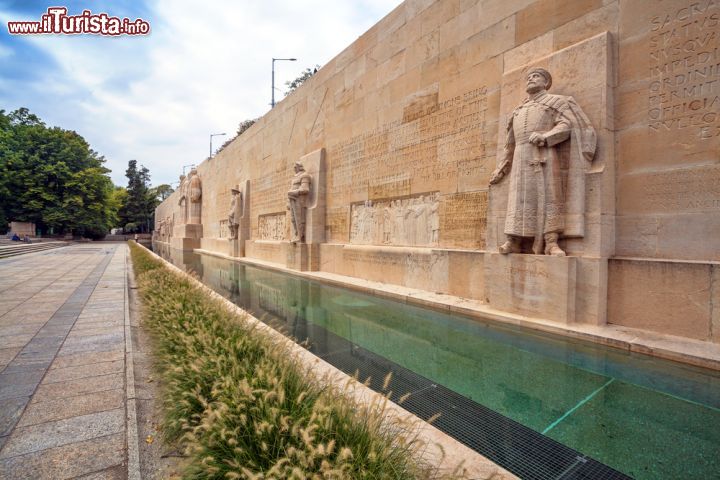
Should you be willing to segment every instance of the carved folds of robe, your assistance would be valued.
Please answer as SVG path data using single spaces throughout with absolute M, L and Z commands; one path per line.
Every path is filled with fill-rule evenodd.
M 507 211 L 504 234 L 533 238 L 548 233 L 564 233 L 583 237 L 582 216 L 584 203 L 577 205 L 572 194 L 571 207 L 568 212 L 568 181 L 571 190 L 584 189 L 584 172 L 595 151 L 595 133 L 585 116 L 571 97 L 544 93 L 534 98 L 528 99 L 515 109 L 507 124 L 507 139 L 504 153 L 509 171 L 509 189 Z M 577 143 L 580 148 L 569 155 L 569 162 L 582 162 L 569 168 L 570 174 L 562 172 L 558 145 L 572 137 L 572 143 Z M 535 132 L 544 134 L 547 144 L 539 147 L 529 143 L 530 135 Z M 571 226 L 567 225 L 568 213 L 571 213 Z M 579 214 L 575 214 L 575 209 L 580 209 Z M 583 185 L 575 185 L 576 180 Z

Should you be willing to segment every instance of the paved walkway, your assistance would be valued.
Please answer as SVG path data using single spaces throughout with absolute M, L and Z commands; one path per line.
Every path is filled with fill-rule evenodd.
M 126 371 L 132 371 L 131 356 L 126 361 L 127 304 L 126 259 L 128 252 L 126 244 L 82 244 L 45 252 L 0 260 L 0 478 L 5 479 L 124 479 L 128 477 L 128 444 L 130 444 L 130 459 L 137 459 L 136 438 L 133 430 L 135 410 L 132 388 L 126 389 Z M 133 401 L 127 404 L 128 390 Z

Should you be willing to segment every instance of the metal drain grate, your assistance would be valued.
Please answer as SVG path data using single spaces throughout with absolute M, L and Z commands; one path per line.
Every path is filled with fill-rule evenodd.
M 409 395 L 402 403 L 402 407 L 422 419 L 427 420 L 439 413 L 439 417 L 433 422 L 434 426 L 523 479 L 534 480 L 619 480 L 632 478 L 562 444 L 440 385 L 385 358 L 352 343 L 320 327 L 311 324 L 293 328 L 295 334 L 303 333 L 310 342 L 310 351 L 349 375 L 356 375 L 360 381 L 366 381 L 372 390 L 388 395 L 392 401 L 397 402 L 404 396 Z M 383 391 L 383 383 L 388 372 L 393 372 L 387 389 Z

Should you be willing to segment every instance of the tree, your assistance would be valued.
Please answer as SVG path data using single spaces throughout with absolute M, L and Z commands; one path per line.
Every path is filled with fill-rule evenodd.
M 318 70 L 321 66 L 316 64 L 315 68 L 306 68 L 295 80 L 284 82 L 288 89 L 285 93 L 285 97 L 291 93 L 301 86 L 304 82 L 313 76 Z
M 164 201 L 167 198 L 175 191 L 169 184 L 162 184 L 152 188 L 152 193 L 157 199 L 160 202 Z
M 145 233 L 152 231 L 152 222 L 154 215 L 154 210 L 159 203 L 156 193 L 149 187 L 150 179 L 149 170 L 145 167 L 141 165 L 138 170 L 137 160 L 129 160 L 126 175 L 128 179 L 128 185 L 126 190 L 127 196 L 124 203 L 119 212 L 120 222 L 123 227 L 127 230 L 133 230 Z
M 109 230 L 114 214 L 112 206 L 108 201 L 113 189 L 104 158 L 90 148 L 85 139 L 75 132 L 55 127 L 49 128 L 25 107 L 8 114 L 0 109 L 0 210 L 7 221 L 34 222 L 44 235 L 51 230 L 57 233 L 70 233 L 97 238 L 103 236 Z
M 258 118 L 250 119 L 241 121 L 238 127 L 236 134 L 231 138 L 226 141 L 216 150 L 215 155 L 221 151 L 229 145 L 233 141 L 241 135 L 253 125 L 257 122 Z

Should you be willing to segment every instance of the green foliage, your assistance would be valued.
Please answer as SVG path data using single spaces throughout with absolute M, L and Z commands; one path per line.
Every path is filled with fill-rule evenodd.
M 154 195 L 158 202 L 162 202 L 171 195 L 174 191 L 171 185 L 167 184 L 162 184 L 155 187 L 151 188 L 152 195 Z
M 126 191 L 126 197 L 123 204 L 118 213 L 120 224 L 125 226 L 126 233 L 128 224 L 134 224 L 132 232 L 136 231 L 146 233 L 151 231 L 154 217 L 154 211 L 159 203 L 157 196 L 157 192 L 150 188 L 150 179 L 149 170 L 145 167 L 141 165 L 138 170 L 137 160 L 129 160 L 126 175 L 128 179 L 128 185 Z
M 108 200 L 114 188 L 108 175 L 110 171 L 103 166 L 105 160 L 90 148 L 88 143 L 78 133 L 55 127 L 49 128 L 25 107 L 8 114 L 0 109 L 0 202 L 5 218 L 9 221 L 34 222 L 44 234 L 51 228 L 58 233 L 70 232 L 74 234 L 97 238 L 104 236 L 112 225 L 116 211 Z
M 259 478 L 388 479 L 434 478 L 435 472 L 418 461 L 416 455 L 422 447 L 408 424 L 388 424 L 382 402 L 369 405 L 354 403 L 339 387 L 323 386 L 309 369 L 305 369 L 286 341 L 278 340 L 208 295 L 186 277 L 170 271 L 143 248 L 131 243 L 132 259 L 144 308 L 144 322 L 154 334 L 158 374 L 162 380 L 164 419 L 162 428 L 167 441 L 180 443 L 191 457 L 184 478 L 241 479 Z
M 250 119 L 242 121 L 239 125 L 235 136 L 239 136 L 251 127 L 257 122 L 258 118 L 254 118 L 256 119 Z
M 236 134 L 232 137 L 223 143 L 215 152 L 217 154 L 229 145 L 233 141 L 247 130 L 253 125 L 257 122 L 258 118 L 250 119 L 242 121 L 239 125 Z
M 315 68 L 307 68 L 295 79 L 291 81 L 287 81 L 285 84 L 288 89 L 285 93 L 285 96 L 287 96 L 298 88 L 306 81 L 314 75 L 318 70 L 321 66 L 316 64 Z

